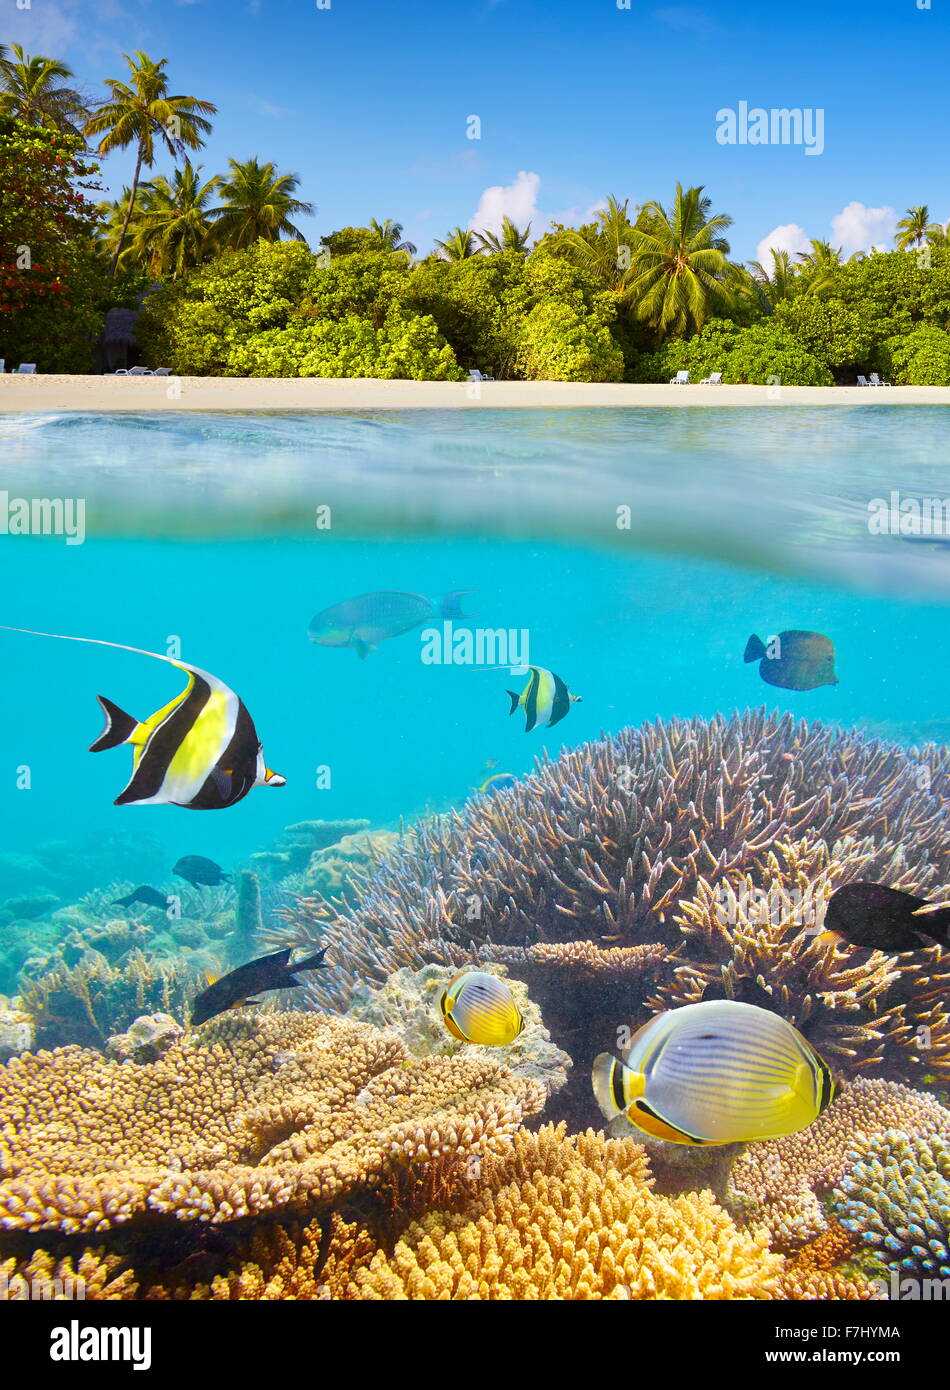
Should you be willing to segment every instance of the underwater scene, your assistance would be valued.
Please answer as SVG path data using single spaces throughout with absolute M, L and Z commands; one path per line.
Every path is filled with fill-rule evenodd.
M 0 415 L 4 771 L 0 787 L 0 1268 L 4 1296 L 129 1300 L 902 1300 L 950 1291 L 950 773 L 947 407 L 403 411 L 308 414 Z

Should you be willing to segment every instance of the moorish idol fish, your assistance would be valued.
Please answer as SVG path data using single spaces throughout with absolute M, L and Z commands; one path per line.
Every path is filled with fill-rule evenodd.
M 830 897 L 824 918 L 824 931 L 818 940 L 834 938 L 855 946 L 878 950 L 887 953 L 899 953 L 931 947 L 936 943 L 943 947 L 950 947 L 950 907 L 932 908 L 926 899 L 879 884 L 860 882 L 841 887 Z
M 582 697 L 571 694 L 561 678 L 545 668 L 530 666 L 528 670 L 529 679 L 521 694 L 507 690 L 511 703 L 509 714 L 513 714 L 520 705 L 526 716 L 525 732 L 530 732 L 540 724 L 546 723 L 546 727 L 552 727 L 566 716 L 572 704 L 580 701 Z
M 400 591 L 378 591 L 357 596 L 334 605 L 316 614 L 309 625 L 309 635 L 312 642 L 329 647 L 352 647 L 363 660 L 381 641 L 397 636 L 433 619 L 451 619 L 469 616 L 462 612 L 461 600 L 469 591 L 452 591 L 436 602 L 423 595 Z
M 172 872 L 187 881 L 193 886 L 216 886 L 230 881 L 232 876 L 224 872 L 214 861 L 198 855 L 190 855 L 182 858 L 174 865 Z
M 105 729 L 89 748 L 94 753 L 129 743 L 133 749 L 133 772 L 129 783 L 115 800 L 116 805 L 172 804 L 191 809 L 222 809 L 236 804 L 256 785 L 283 786 L 287 780 L 265 765 L 262 746 L 248 711 L 237 695 L 215 676 L 176 658 L 113 642 L 7 627 L 3 630 L 110 647 L 152 657 L 188 673 L 188 684 L 181 694 L 141 723 L 103 696 L 96 696 L 106 717 Z
M 635 1033 L 623 1062 L 606 1053 L 595 1058 L 592 1075 L 594 1092 L 603 1115 L 612 1121 L 623 1114 L 632 1126 L 652 1137 L 684 1145 L 710 1145 L 759 1140 L 790 1134 L 809 1126 L 837 1094 L 837 1085 L 828 1066 L 793 1026 L 777 1014 L 739 1001 L 721 1000 L 696 1003 L 662 1013 Z
M 835 653 L 833 644 L 825 635 L 816 632 L 800 630 L 788 630 L 768 639 L 768 646 L 754 633 L 748 640 L 743 657 L 745 663 L 760 661 L 759 672 L 764 682 L 777 687 L 799 691 L 806 691 L 827 685 L 839 684 L 835 671 Z
M 289 963 L 293 947 L 287 947 L 275 953 L 252 960 L 214 981 L 194 999 L 190 1023 L 197 1025 L 227 1010 L 261 1002 L 252 996 L 262 992 L 295 988 L 304 983 L 296 978 L 296 972 L 324 968 L 323 959 L 327 948 L 322 948 L 314 954 L 294 964 Z
M 488 1046 L 507 1046 L 524 1030 L 525 1021 L 506 982 L 498 976 L 485 972 L 465 970 L 451 979 L 440 994 L 439 1007 L 447 1030 L 459 1041 Z
M 137 903 L 166 910 L 169 902 L 168 896 L 160 892 L 149 885 L 141 885 L 132 892 L 126 896 L 112 901 L 114 905 L 131 906 Z

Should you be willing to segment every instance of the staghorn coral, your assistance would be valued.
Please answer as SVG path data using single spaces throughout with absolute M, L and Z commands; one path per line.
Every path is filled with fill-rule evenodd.
M 743 1214 L 745 1219 L 763 1223 L 769 1228 L 776 1250 L 795 1251 L 829 1229 L 822 1203 L 844 1176 L 852 1162 L 851 1155 L 859 1136 L 895 1128 L 915 1137 L 936 1136 L 950 1142 L 950 1114 L 934 1097 L 894 1082 L 858 1078 L 804 1131 L 775 1140 L 767 1140 L 748 1146 L 732 1165 L 729 1208 Z
M 123 1262 L 120 1256 L 103 1251 L 86 1249 L 77 1258 L 69 1254 L 59 1259 L 48 1251 L 36 1251 L 26 1260 L 17 1261 L 15 1257 L 0 1261 L 0 1299 L 19 1301 L 81 1298 L 90 1301 L 129 1300 L 138 1297 L 138 1285 L 134 1271 L 121 1268 Z
M 918 1278 L 950 1279 L 950 1143 L 939 1135 L 912 1137 L 896 1129 L 870 1137 L 859 1136 L 848 1156 L 848 1169 L 834 1191 L 834 1208 L 844 1229 L 858 1236 L 863 1243 L 875 1250 L 888 1265 Z
M 644 1022 L 655 1007 L 732 988 L 798 1018 L 807 1036 L 814 1026 L 833 1040 L 839 1062 L 850 1071 L 887 1063 L 912 1080 L 921 1074 L 911 1022 L 927 1025 L 933 1037 L 926 1064 L 933 1073 L 950 1075 L 950 1028 L 942 999 L 945 977 L 937 953 L 898 966 L 873 954 L 822 948 L 793 915 L 756 940 L 741 912 L 734 923 L 711 922 L 713 906 L 750 886 L 761 892 L 810 875 L 822 891 L 873 871 L 883 881 L 931 894 L 950 878 L 950 843 L 944 829 L 950 790 L 950 750 L 932 745 L 916 752 L 761 709 L 724 717 L 650 723 L 538 762 L 536 772 L 490 798 L 474 798 L 460 811 L 417 827 L 414 840 L 399 842 L 375 870 L 353 869 L 351 904 L 321 893 L 303 897 L 283 913 L 284 927 L 271 929 L 268 945 L 325 943 L 333 968 L 307 987 L 314 1006 L 345 1010 L 359 981 L 381 982 L 401 966 L 500 962 L 529 985 L 554 1039 L 574 1058 L 573 1102 L 577 1121 L 594 1117 L 585 1074 L 596 1052 L 611 1044 L 612 1028 Z
M 544 1087 L 488 1062 L 463 1058 L 412 1059 L 397 1037 L 351 1021 L 312 1014 L 231 1014 L 194 1030 L 151 1065 L 120 1064 L 72 1046 L 12 1060 L 0 1073 L 0 1227 L 7 1231 L 85 1233 L 158 1218 L 219 1224 L 251 1215 L 329 1203 L 371 1187 L 395 1167 L 423 1165 L 450 1152 L 477 1158 L 501 1146 L 525 1116 L 543 1108 Z

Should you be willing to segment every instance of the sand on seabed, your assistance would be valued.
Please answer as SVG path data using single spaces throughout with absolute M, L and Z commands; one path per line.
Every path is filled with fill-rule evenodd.
M 505 381 L 479 384 L 376 379 L 135 377 L 91 375 L 24 375 L 0 374 L 0 413 L 198 411 L 324 411 L 398 409 L 474 409 L 733 406 L 874 406 L 904 404 L 950 405 L 950 387 L 811 387 L 746 385 L 688 386 Z

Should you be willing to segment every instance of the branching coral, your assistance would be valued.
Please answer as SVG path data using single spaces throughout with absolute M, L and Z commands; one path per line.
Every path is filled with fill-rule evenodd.
M 848 1156 L 848 1169 L 835 1190 L 835 1207 L 843 1227 L 879 1253 L 886 1263 L 919 1278 L 950 1279 L 950 1141 L 939 1135 L 911 1137 L 900 1131 L 890 1130 L 869 1139 L 861 1136 Z
M 19 1058 L 0 1071 L 0 1224 L 5 1230 L 91 1232 L 157 1217 L 214 1223 L 336 1200 L 372 1185 L 397 1166 L 422 1165 L 449 1152 L 477 1158 L 494 1150 L 546 1101 L 544 1087 L 490 1062 L 460 1058 L 412 1059 L 399 1039 L 366 1025 L 312 1014 L 230 1015 L 191 1032 L 153 1064 L 129 1067 L 73 1047 Z
M 500 961 L 527 983 L 556 1042 L 571 1052 L 579 1085 L 595 1053 L 612 1044 L 613 1028 L 646 1020 L 653 1006 L 729 990 L 743 991 L 821 1031 L 849 1072 L 887 1060 L 911 1078 L 922 1072 L 913 1034 L 918 1021 L 931 1030 L 927 1070 L 950 1074 L 950 1030 L 942 1001 L 944 973 L 935 952 L 910 964 L 820 946 L 794 912 L 766 932 L 751 932 L 747 914 L 722 923 L 717 909 L 746 888 L 790 890 L 812 882 L 820 892 L 869 873 L 928 895 L 950 878 L 950 841 L 944 832 L 950 789 L 950 750 L 932 745 L 914 753 L 864 737 L 756 709 L 743 715 L 652 723 L 562 754 L 491 798 L 474 798 L 458 813 L 418 827 L 414 841 L 397 845 L 374 872 L 355 872 L 353 907 L 320 895 L 298 900 L 270 942 L 327 945 L 332 967 L 308 988 L 316 1006 L 345 1009 L 359 980 L 381 981 L 403 965 Z

